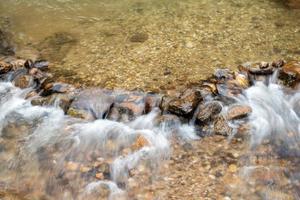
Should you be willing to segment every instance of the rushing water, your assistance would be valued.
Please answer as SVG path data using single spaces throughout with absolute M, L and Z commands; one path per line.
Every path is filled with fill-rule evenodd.
M 99 199 L 99 191 L 104 197 L 108 193 L 109 199 L 119 199 L 126 198 L 126 190 L 131 189 L 128 184 L 129 178 L 138 179 L 147 185 L 162 164 L 170 155 L 170 140 L 175 134 L 184 140 L 197 138 L 192 127 L 185 125 L 176 124 L 173 126 L 167 123 L 156 124 L 155 120 L 158 114 L 155 110 L 147 115 L 142 116 L 127 124 L 108 120 L 98 120 L 90 122 L 74 119 L 65 115 L 61 109 L 54 107 L 46 107 L 32 106 L 29 100 L 24 100 L 24 95 L 31 90 L 20 90 L 9 83 L 1 82 L 0 87 L 0 158 L 1 162 L 0 167 L 0 194 L 11 192 L 11 195 L 21 199 L 23 194 L 28 199 L 39 199 L 43 198 L 52 199 Z M 148 172 L 147 179 L 139 177 L 139 168 L 143 173 Z M 95 180 L 94 176 L 98 177 L 99 181 Z M 134 172 L 136 177 L 132 178 Z
M 291 59 L 300 59 L 299 51 L 300 41 L 300 14 L 299 10 L 288 9 L 281 0 L 150 0 L 88 0 L 84 1 L 74 0 L 0 0 L 0 17 L 2 26 L 13 34 L 13 39 L 17 45 L 17 54 L 27 58 L 40 56 L 58 64 L 51 69 L 58 76 L 69 81 L 111 88 L 124 88 L 128 89 L 139 88 L 147 90 L 163 90 L 191 82 L 195 82 L 207 75 L 217 66 L 234 66 L 240 62 L 263 60 L 268 61 L 280 58 Z
M 131 199 L 136 197 L 137 191 L 132 189 L 140 185 L 139 192 L 143 194 L 143 188 L 155 182 L 160 169 L 169 158 L 172 150 L 172 141 L 174 137 L 180 140 L 197 140 L 193 126 L 178 123 L 158 122 L 156 117 L 160 114 L 154 109 L 151 113 L 139 117 L 132 121 L 125 123 L 101 119 L 93 121 L 86 121 L 69 117 L 58 107 L 48 107 L 32 106 L 29 100 L 24 99 L 30 88 L 22 90 L 15 87 L 11 83 L 0 82 L 0 197 L 6 199 L 123 199 Z M 240 152 L 243 156 L 240 162 L 240 176 L 242 182 L 231 188 L 233 197 L 244 199 L 299 199 L 299 157 L 300 111 L 299 103 L 300 97 L 296 90 L 291 90 L 277 85 L 276 73 L 264 82 L 257 82 L 236 99 L 239 103 L 250 105 L 252 109 L 248 122 L 251 128 L 249 140 L 249 148 Z M 236 123 L 247 123 L 243 120 Z M 101 107 L 101 101 L 97 105 Z

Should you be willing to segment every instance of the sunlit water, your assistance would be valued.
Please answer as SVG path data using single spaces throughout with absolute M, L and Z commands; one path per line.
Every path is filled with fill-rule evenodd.
M 263 60 L 268 61 L 280 58 L 291 59 L 300 59 L 300 10 L 292 10 L 287 8 L 282 1 L 278 0 L 184 0 L 89 0 L 85 1 L 67 0 L 55 0 L 51 1 L 41 0 L 0 0 L 0 7 L 1 25 L 11 32 L 17 45 L 17 54 L 26 57 L 40 57 L 48 59 L 53 63 L 58 63 L 52 70 L 58 76 L 69 81 L 111 88 L 124 88 L 128 89 L 139 88 L 147 90 L 163 90 L 198 81 L 209 73 L 217 66 L 234 66 L 240 62 Z

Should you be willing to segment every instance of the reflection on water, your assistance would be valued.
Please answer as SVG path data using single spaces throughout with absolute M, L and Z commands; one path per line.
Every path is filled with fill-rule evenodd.
M 114 87 L 131 89 L 138 88 L 149 90 L 169 89 L 179 85 L 197 81 L 211 72 L 215 66 L 233 66 L 241 62 L 252 60 L 274 60 L 283 57 L 287 59 L 300 59 L 300 14 L 299 10 L 290 10 L 278 0 L 162 0 L 88 0 L 84 1 L 68 0 L 13 0 L 7 1 L 1 0 L 0 5 L 1 26 L 7 26 L 14 35 L 14 39 L 18 45 L 18 54 L 27 57 L 37 53 L 40 57 L 49 59 L 54 63 L 58 63 L 51 71 L 71 82 L 81 81 L 87 84 L 104 86 L 110 88 Z

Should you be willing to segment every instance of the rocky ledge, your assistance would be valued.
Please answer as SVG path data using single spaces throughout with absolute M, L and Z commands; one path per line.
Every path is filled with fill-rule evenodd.
M 300 78 L 300 62 L 295 61 L 287 62 L 281 60 L 270 63 L 265 62 L 253 63 L 246 63 L 237 67 L 238 71 L 231 71 L 227 69 L 219 69 L 210 77 L 196 84 L 190 85 L 180 91 L 166 91 L 165 94 L 147 93 L 140 91 L 127 91 L 119 90 L 113 91 L 105 89 L 95 88 L 77 88 L 72 85 L 55 81 L 50 73 L 48 73 L 48 62 L 43 60 L 36 61 L 28 60 L 22 60 L 11 57 L 7 57 L 0 61 L 0 80 L 5 81 L 9 81 L 19 88 L 29 88 L 26 98 L 30 100 L 33 105 L 40 105 L 44 106 L 57 105 L 61 107 L 67 115 L 87 120 L 104 119 L 108 119 L 125 122 L 157 109 L 161 114 L 158 121 L 169 121 L 172 123 L 179 121 L 192 123 L 196 126 L 198 135 L 203 136 L 215 134 L 227 136 L 233 134 L 233 130 L 230 125 L 235 122 L 246 121 L 249 113 L 251 113 L 251 108 L 246 105 L 238 103 L 237 98 L 244 90 L 252 85 L 258 80 L 266 82 L 270 81 L 270 77 L 275 73 L 279 73 L 279 83 L 297 89 Z

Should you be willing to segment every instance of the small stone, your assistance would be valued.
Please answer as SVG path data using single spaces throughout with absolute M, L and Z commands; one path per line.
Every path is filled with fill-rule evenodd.
M 146 41 L 147 39 L 148 41 L 148 37 L 149 37 L 147 33 L 136 33 L 132 35 L 129 40 L 130 40 L 130 42 L 138 43 L 142 43 Z
M 149 146 L 150 145 L 148 141 L 143 135 L 139 135 L 136 140 L 134 144 L 133 144 L 131 148 L 135 151 L 140 149 L 146 146 Z
M 215 120 L 214 125 L 214 133 L 220 135 L 227 136 L 231 134 L 232 133 L 232 129 L 228 124 L 227 120 L 222 116 L 220 116 Z
M 79 168 L 79 164 L 75 162 L 69 161 L 71 162 L 67 162 L 66 167 L 67 170 L 71 171 L 75 171 Z
M 14 83 L 16 87 L 18 87 L 22 89 L 33 86 L 33 82 L 34 84 L 32 76 L 26 75 L 19 75 L 21 76 L 17 76 L 14 80 L 13 83 Z
M 222 109 L 222 105 L 218 102 L 214 101 L 216 102 L 210 102 L 206 104 L 200 106 L 199 113 L 197 115 L 197 120 L 202 123 L 210 120 L 220 113 Z
M 90 169 L 89 167 L 81 166 L 80 168 L 80 172 L 85 173 L 91 170 Z
M 103 173 L 96 173 L 95 177 L 100 180 L 103 180 L 104 178 L 104 177 Z
M 13 67 L 12 65 L 5 62 L 0 61 L 0 74 L 4 74 L 10 71 Z
M 227 119 L 230 120 L 239 119 L 245 117 L 250 113 L 252 112 L 252 110 L 250 106 L 242 105 L 236 105 L 232 107 L 231 107 L 228 112 L 227 115 Z
M 228 171 L 232 173 L 238 172 L 236 171 L 238 170 L 236 165 L 234 164 L 230 164 L 228 168 Z

